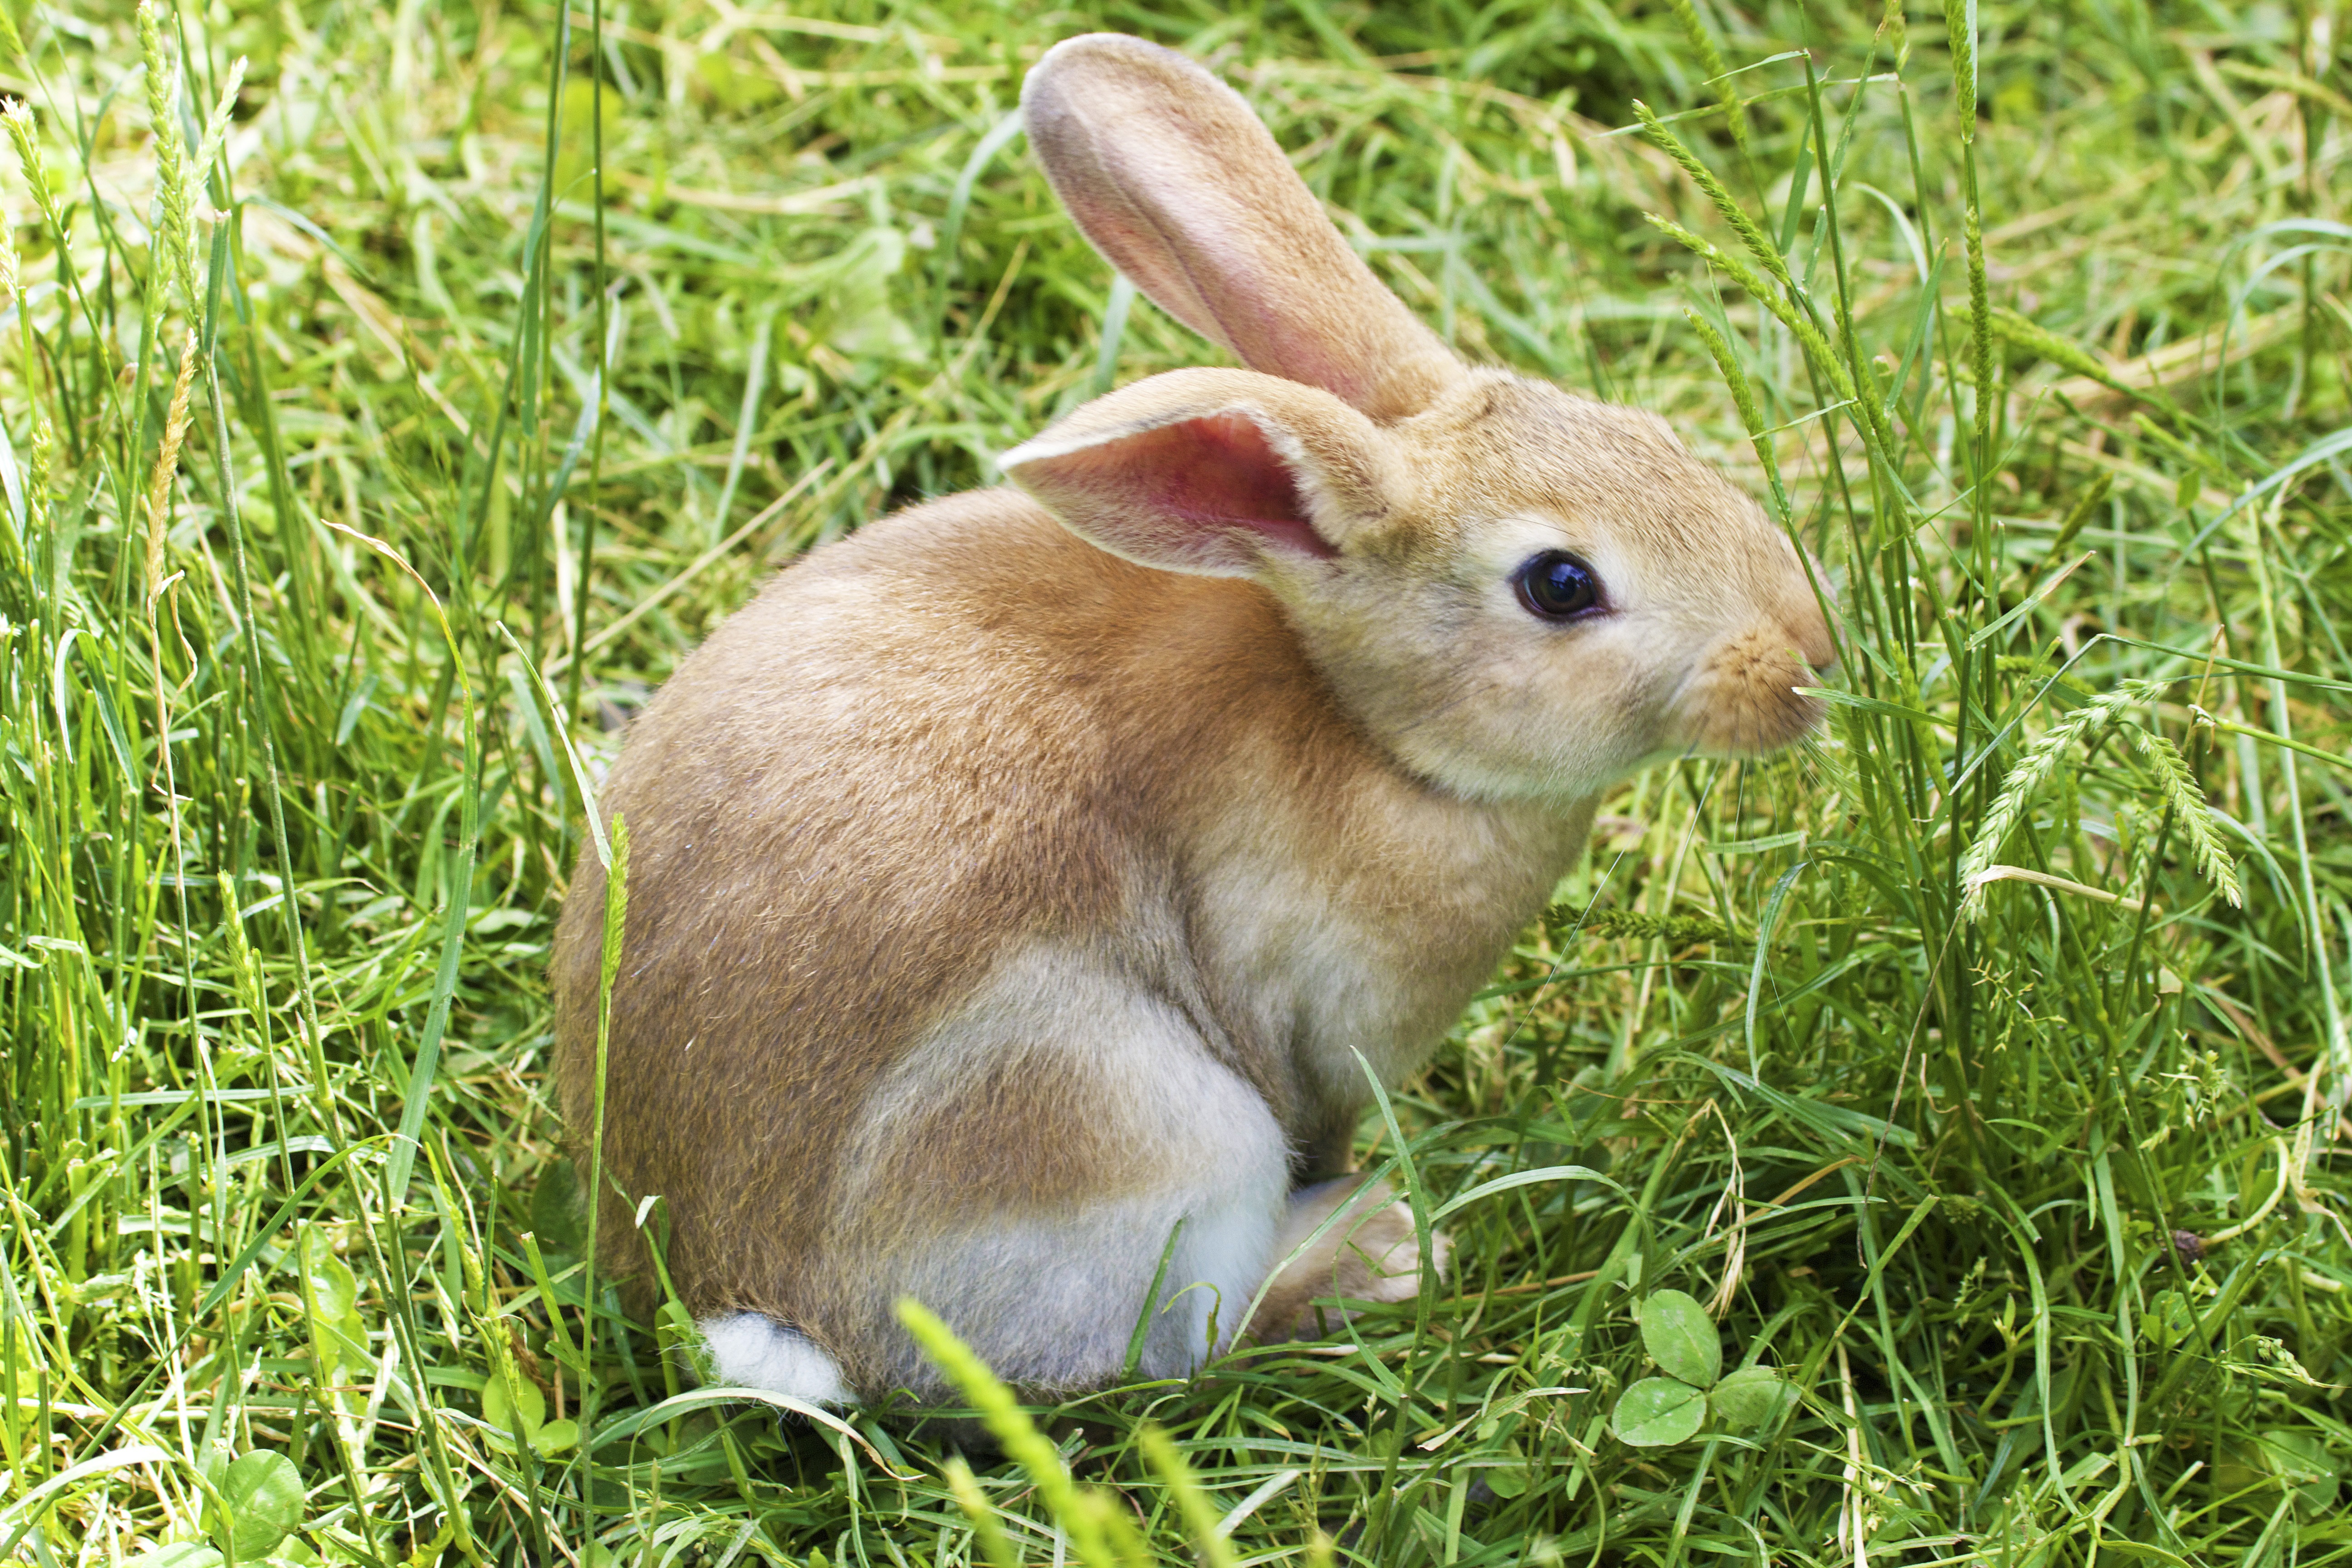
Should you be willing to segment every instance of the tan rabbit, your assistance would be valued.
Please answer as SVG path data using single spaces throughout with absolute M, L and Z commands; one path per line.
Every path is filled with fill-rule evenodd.
M 1143 1320 L 1142 1376 L 1180 1375 L 1235 1338 L 1245 1307 L 1283 1261 L 1247 1333 L 1282 1338 L 1320 1296 L 1401 1300 L 1416 1290 L 1420 1247 L 1403 1207 L 1376 1190 L 1300 1248 L 1358 1186 L 1343 1176 L 1372 1071 L 1391 1083 L 1423 1061 L 1581 848 L 1599 793 L 1660 752 L 1757 753 L 1799 738 L 1818 715 L 1800 694 L 1833 648 L 1801 556 L 1750 500 L 1687 453 L 1660 420 L 1458 361 L 1355 257 L 1243 100 L 1198 66 L 1150 43 L 1104 34 L 1063 42 L 1031 72 L 1023 95 L 1031 145 L 1080 228 L 1144 293 L 1248 365 L 1150 376 L 1085 406 L 1002 459 L 1014 484 L 901 511 L 794 563 L 687 661 L 635 722 L 603 800 L 633 837 L 628 932 L 613 1002 L 603 1168 L 630 1197 L 665 1200 L 667 1268 L 727 1380 L 829 1403 L 944 1391 L 891 1313 L 901 1295 L 925 1301 L 1011 1381 L 1035 1391 L 1078 1390 L 1118 1377 Z M 583 859 L 554 952 L 562 1102 L 574 1128 L 590 1126 L 602 874 Z M 644 1240 L 624 1221 L 606 1227 L 608 1264 L 641 1267 Z

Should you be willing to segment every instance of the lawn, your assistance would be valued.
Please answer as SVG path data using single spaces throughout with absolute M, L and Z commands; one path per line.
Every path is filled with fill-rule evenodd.
M 1438 0 L 1068 9 L 866 3 L 754 11 L 726 0 L 128 5 L 0 0 L 0 1560 L 57 1565 L 1063 1563 L 2317 1564 L 2352 1561 L 2352 84 L 2340 6 L 2090 0 L 1887 6 Z M 898 505 L 995 480 L 992 458 L 1113 384 L 1216 354 L 1115 279 L 1056 207 L 1011 114 L 1024 69 L 1056 37 L 1108 26 L 1189 50 L 1241 88 L 1376 270 L 1467 357 L 1660 412 L 1820 556 L 1845 653 L 1818 738 L 1766 763 L 1674 760 L 1625 784 L 1541 923 L 1358 1144 L 1454 1237 L 1453 1277 L 1315 1342 L 1034 1415 L 996 1458 L 862 1411 L 820 1420 L 700 1388 L 681 1312 L 638 1321 L 583 1267 L 577 1179 L 551 1093 L 547 952 L 593 784 L 649 690 L 777 565 Z

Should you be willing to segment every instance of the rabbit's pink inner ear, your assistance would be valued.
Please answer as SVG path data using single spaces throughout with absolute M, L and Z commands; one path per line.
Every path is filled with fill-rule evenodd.
M 1257 570 L 1270 551 L 1326 559 L 1337 552 L 1314 528 L 1297 473 L 1254 419 L 1226 411 L 1122 433 L 1071 449 L 1029 456 L 1029 447 L 1007 455 L 1006 472 L 1082 536 L 1120 556 L 1146 565 L 1207 575 L 1246 575 Z
M 1308 508 L 1292 468 L 1276 453 L 1257 423 L 1244 416 L 1228 413 L 1205 416 L 1144 434 L 1135 444 L 1149 450 L 1131 458 L 1148 490 L 1147 504 L 1202 529 L 1240 529 L 1257 534 L 1272 544 L 1318 557 L 1331 557 L 1337 552 L 1312 528 Z

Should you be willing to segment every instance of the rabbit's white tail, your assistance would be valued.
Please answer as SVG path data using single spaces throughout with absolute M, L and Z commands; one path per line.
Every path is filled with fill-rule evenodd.
M 856 1403 L 833 1357 L 794 1329 L 759 1313 L 747 1311 L 698 1321 L 719 1382 L 729 1384 L 760 1389 L 821 1405 L 845 1405 Z

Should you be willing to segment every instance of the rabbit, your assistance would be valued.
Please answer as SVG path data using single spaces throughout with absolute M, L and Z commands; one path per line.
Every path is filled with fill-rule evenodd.
M 1580 851 L 1601 793 L 1662 753 L 1759 754 L 1801 738 L 1820 717 L 1805 689 L 1835 658 L 1812 568 L 1780 528 L 1654 417 L 1458 359 L 1354 254 L 1243 100 L 1202 67 L 1148 41 L 1101 33 L 1062 41 L 1027 76 L 1022 98 L 1031 147 L 1080 230 L 1140 291 L 1242 363 L 1150 375 L 1083 405 L 1000 459 L 1009 484 L 906 509 L 805 554 L 711 635 L 635 720 L 601 799 L 631 834 L 626 934 L 612 997 L 601 1168 L 631 1206 L 659 1194 L 667 1279 L 696 1320 L 719 1378 L 824 1405 L 950 1393 L 893 1315 L 899 1297 L 920 1300 L 1016 1388 L 1047 1395 L 1185 1374 L 1234 1345 L 1314 1331 L 1318 1298 L 1396 1302 L 1420 1290 L 1424 1243 L 1394 1193 L 1347 1174 L 1371 1076 L 1393 1084 L 1424 1060 Z M 572 1128 L 593 1124 L 603 870 L 582 858 L 552 951 L 561 1104 Z M 604 1226 L 607 1264 L 644 1271 L 645 1231 Z

